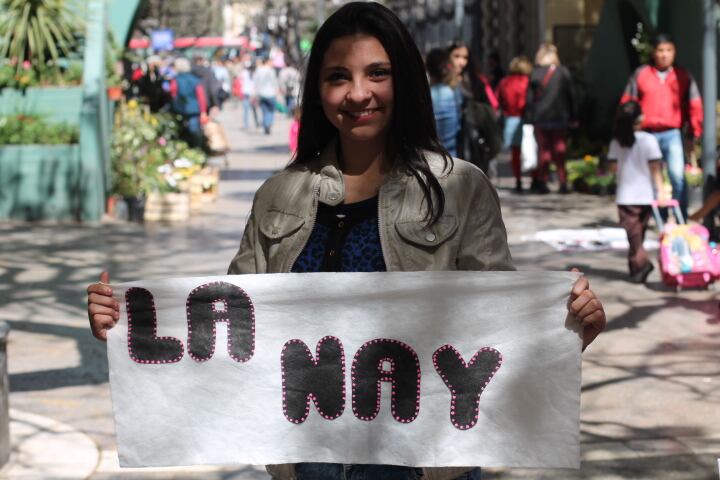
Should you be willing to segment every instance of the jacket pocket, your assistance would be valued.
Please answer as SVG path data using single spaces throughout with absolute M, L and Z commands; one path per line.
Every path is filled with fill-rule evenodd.
M 306 221 L 304 219 L 296 215 L 274 210 L 269 210 L 263 215 L 259 222 L 259 230 L 265 237 L 272 241 L 277 241 L 294 233 L 300 229 Z
M 444 215 L 434 225 L 427 227 L 427 220 L 421 220 L 397 222 L 395 226 L 398 233 L 404 240 L 412 244 L 432 250 L 443 244 L 454 235 L 458 228 L 458 222 L 456 217 L 452 215 Z

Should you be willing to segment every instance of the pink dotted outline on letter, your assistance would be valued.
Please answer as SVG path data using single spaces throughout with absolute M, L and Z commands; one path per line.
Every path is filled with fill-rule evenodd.
M 229 317 L 221 318 L 216 318 L 213 322 L 213 341 L 210 354 L 206 359 L 196 358 L 190 349 L 192 331 L 190 319 L 190 299 L 194 293 L 206 287 L 217 284 L 230 283 L 218 281 L 208 283 L 195 288 L 190 293 L 186 302 L 186 313 L 188 332 L 188 353 L 195 361 L 202 362 L 210 360 L 215 355 L 216 329 L 217 322 L 226 322 L 229 328 L 230 321 Z M 227 351 L 231 358 L 240 363 L 244 363 L 253 357 L 255 349 L 255 340 L 256 335 L 254 303 L 243 289 L 239 287 L 238 288 L 248 301 L 251 318 L 251 323 L 252 345 L 250 353 L 243 357 L 238 357 L 232 354 L 232 339 L 228 327 L 227 344 Z M 217 299 L 211 302 L 211 308 L 214 313 L 228 313 L 229 308 L 225 299 Z M 220 302 L 226 303 L 224 312 L 216 310 L 215 303 Z
M 127 338 L 129 354 L 132 360 L 137 363 L 146 364 L 162 364 L 175 363 L 180 361 L 184 354 L 184 348 L 181 341 L 173 337 L 157 337 L 157 316 L 155 302 L 151 292 L 146 289 L 138 287 L 132 287 L 127 290 L 125 294 L 127 318 L 128 318 L 128 327 Z M 180 345 L 180 353 L 177 358 L 170 360 L 143 360 L 136 357 L 133 350 L 132 333 L 132 318 L 131 311 L 128 299 L 128 294 L 134 290 L 144 291 L 150 293 L 151 299 L 154 323 L 153 328 L 153 338 L 157 340 L 167 340 L 175 342 Z
M 468 430 L 475 426 L 479 417 L 479 398 L 502 364 L 503 358 L 501 353 L 497 350 L 491 347 L 483 347 L 474 354 L 469 363 L 466 363 L 458 350 L 453 346 L 449 344 L 445 344 L 436 350 L 433 355 L 433 362 L 435 369 L 451 392 L 451 396 L 450 419 L 452 424 L 457 428 L 461 430 Z M 457 423 L 453 419 L 457 397 L 457 392 L 453 390 L 444 374 L 440 370 L 437 361 L 438 354 L 447 349 L 452 350 L 465 368 L 474 363 L 482 352 L 495 352 L 498 356 L 498 361 L 496 366 L 487 379 L 480 390 L 473 420 L 470 424 L 464 426 Z
M 420 364 L 417 354 L 412 347 L 401 341 L 392 339 L 382 338 L 369 341 L 362 345 L 355 354 L 351 371 L 352 387 L 352 398 L 353 412 L 358 419 L 365 421 L 371 421 L 375 419 L 379 413 L 381 406 L 381 400 L 382 382 L 391 382 L 391 412 L 394 419 L 401 423 L 410 423 L 416 419 L 419 413 L 420 405 L 420 395 L 421 373 Z M 381 374 L 377 382 L 377 401 L 375 410 L 371 416 L 363 417 L 358 413 L 356 403 L 356 379 L 355 370 L 357 359 L 361 352 L 369 346 L 381 342 L 389 342 L 397 344 L 409 351 L 413 355 L 417 369 L 416 396 L 416 407 L 413 417 L 409 419 L 401 419 L 397 414 L 395 408 L 396 387 L 394 379 L 389 375 L 395 371 L 395 364 L 393 360 L 387 357 L 379 359 L 377 368 Z M 389 371 L 382 370 L 382 366 L 384 361 L 389 361 L 393 368 Z
M 343 345 L 340 339 L 334 336 L 325 336 L 319 340 L 316 346 L 316 353 L 317 359 L 314 358 L 306 343 L 299 339 L 292 339 L 286 342 L 283 347 L 281 353 L 282 397 L 283 407 L 283 413 L 286 419 L 291 422 L 297 424 L 303 423 L 308 417 L 310 410 L 310 402 L 311 398 L 320 415 L 327 420 L 333 420 L 340 417 L 344 412 L 344 407 L 346 400 L 345 375 L 346 371 L 345 367 L 346 359 Z M 305 413 L 302 419 L 298 420 L 293 419 L 287 414 L 286 391 L 285 370 L 282 366 L 284 365 L 283 359 L 287 349 L 290 344 L 302 344 L 305 348 L 307 354 L 314 366 L 318 365 L 320 354 L 320 348 L 326 340 L 335 340 L 340 348 L 341 354 L 342 376 L 343 387 L 342 388 L 342 401 L 343 407 L 337 415 L 333 416 L 326 414 L 320 407 L 317 399 L 313 393 L 309 393 L 306 397 L 306 406 Z

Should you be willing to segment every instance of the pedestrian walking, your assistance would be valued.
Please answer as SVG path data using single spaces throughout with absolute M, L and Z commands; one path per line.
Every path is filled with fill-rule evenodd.
M 669 35 L 659 34 L 652 40 L 651 64 L 638 67 L 630 78 L 621 99 L 621 103 L 633 100 L 639 102 L 644 114 L 642 129 L 651 133 L 657 138 L 668 170 L 668 174 L 673 191 L 673 198 L 679 201 L 682 213 L 687 219 L 687 191 L 684 173 L 685 163 L 684 146 L 682 129 L 686 127 L 689 138 L 696 141 L 702 136 L 703 120 L 703 108 L 701 96 L 696 82 L 687 70 L 675 64 L 676 52 L 674 40 Z
M 243 127 L 246 131 L 250 129 L 250 115 L 252 114 L 254 124 L 256 128 L 260 127 L 260 122 L 257 110 L 257 98 L 255 94 L 255 87 L 253 77 L 253 71 L 250 69 L 251 63 L 250 66 L 244 66 L 240 72 L 239 76 L 240 84 L 240 97 L 242 102 L 243 114 Z
M 228 269 L 231 274 L 294 272 L 461 270 L 513 270 L 496 191 L 480 170 L 467 162 L 452 159 L 442 147 L 435 132 L 429 89 L 422 59 L 409 32 L 395 14 L 379 3 L 353 2 L 341 6 L 318 30 L 310 53 L 303 95 L 298 149 L 292 164 L 266 181 L 259 189 L 238 252 Z M 279 480 L 419 479 L 418 468 L 387 465 L 346 465 L 327 463 L 301 463 L 267 466 L 272 477 Z M 603 309 L 583 277 L 574 284 L 569 309 L 585 327 L 585 345 L 591 342 L 606 324 Z M 94 334 L 102 339 L 117 317 L 117 305 L 108 286 L 98 282 L 88 287 L 88 309 Z M 479 470 L 470 468 L 423 469 L 435 479 L 479 479 Z M 100 279 L 107 283 L 107 272 Z
M 617 176 L 616 202 L 620 221 L 627 234 L 629 245 L 628 253 L 629 279 L 635 283 L 644 283 L 654 268 L 645 251 L 643 244 L 653 200 L 665 200 L 661 167 L 662 154 L 657 139 L 649 133 L 640 131 L 643 118 L 641 107 L 637 102 L 629 101 L 620 106 L 616 115 L 613 132 L 613 138 L 609 146 L 608 159 L 611 163 L 611 169 Z
M 217 82 L 218 90 L 218 106 L 221 110 L 225 101 L 231 97 L 232 83 L 230 72 L 221 58 L 214 58 L 212 65 L 212 72 Z
M 191 73 L 192 67 L 188 59 L 180 57 L 174 61 L 175 77 L 170 83 L 171 108 L 173 112 L 181 116 L 183 121 L 183 135 L 188 144 L 198 149 L 204 145 L 204 137 L 202 126 L 208 120 L 206 111 L 208 111 L 206 94 L 201 79 Z
M 503 128 L 503 147 L 511 152 L 511 166 L 515 182 L 515 192 L 523 193 L 521 162 L 521 151 L 523 116 L 526 103 L 527 91 L 529 84 L 529 76 L 532 71 L 532 65 L 526 57 L 520 56 L 512 59 L 509 68 L 509 75 L 500 80 L 497 90 L 497 96 L 501 111 Z
M 216 114 L 221 104 L 220 95 L 221 86 L 216 77 L 212 69 L 206 65 L 207 63 L 204 57 L 197 55 L 193 58 L 192 73 L 201 80 L 207 101 L 206 112 L 212 116 Z
M 161 72 L 162 64 L 162 59 L 158 56 L 153 55 L 147 58 L 147 73 L 138 81 L 139 91 L 139 95 L 145 99 L 150 108 L 151 112 L 155 113 L 161 111 L 167 104 L 169 100 L 168 96 L 163 89 L 163 84 L 165 80 Z
M 278 77 L 279 88 L 281 94 L 284 98 L 288 117 L 293 117 L 293 113 L 299 97 L 301 82 L 301 75 L 298 69 L 293 64 L 289 64 L 280 70 Z
M 544 43 L 539 47 L 535 60 L 535 66 L 531 74 L 526 103 L 525 118 L 526 123 L 533 124 L 538 146 L 538 167 L 534 170 L 531 190 L 536 193 L 548 193 L 549 169 L 551 162 L 555 164 L 559 187 L 559 193 L 569 193 L 565 165 L 568 130 L 577 126 L 577 106 L 572 77 L 569 71 L 561 65 L 556 46 L 550 43 Z
M 256 69 L 253 75 L 253 81 L 256 94 L 259 100 L 259 104 L 262 112 L 262 121 L 263 129 L 265 134 L 270 134 L 274 119 L 274 115 L 279 89 L 277 75 L 270 58 L 266 58 L 262 62 Z
M 458 138 L 458 156 L 478 166 L 483 172 L 487 173 L 491 161 L 499 151 L 501 147 L 501 134 L 496 120 L 497 100 L 487 80 L 481 73 L 477 66 L 478 64 L 468 46 L 462 43 L 453 43 L 448 49 L 454 75 L 453 82 L 462 105 L 461 112 L 461 126 Z
M 453 74 L 447 49 L 432 49 L 426 56 L 426 67 L 430 82 L 430 90 L 435 121 L 438 136 L 441 143 L 451 156 L 458 157 L 457 142 L 461 120 L 461 105 L 462 101 L 457 92 L 451 85 Z

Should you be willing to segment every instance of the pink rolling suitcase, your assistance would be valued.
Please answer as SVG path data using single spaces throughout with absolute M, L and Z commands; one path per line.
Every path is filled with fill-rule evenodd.
M 667 285 L 678 289 L 685 288 L 705 288 L 720 277 L 720 256 L 718 252 L 717 245 L 709 243 L 709 232 L 704 226 L 697 224 L 690 225 L 685 223 L 677 200 L 666 201 L 664 206 L 671 207 L 676 223 L 666 223 L 661 219 L 657 201 L 652 204 L 653 213 L 660 235 L 659 262 L 663 282 Z

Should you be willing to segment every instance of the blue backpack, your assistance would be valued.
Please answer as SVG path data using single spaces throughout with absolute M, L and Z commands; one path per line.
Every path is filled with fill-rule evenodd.
M 200 115 L 201 111 L 196 92 L 197 86 L 201 84 L 200 79 L 190 73 L 180 73 L 175 79 L 177 86 L 177 94 L 172 101 L 172 108 L 174 112 L 184 116 L 191 116 Z

